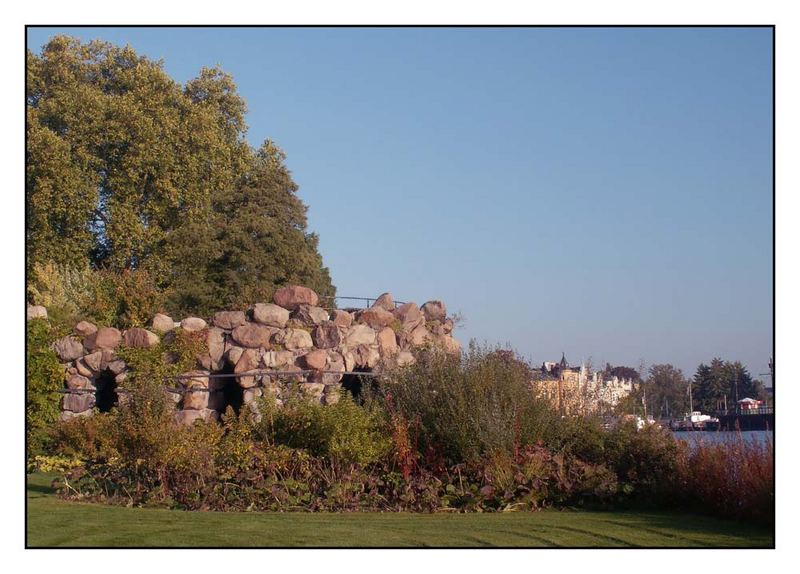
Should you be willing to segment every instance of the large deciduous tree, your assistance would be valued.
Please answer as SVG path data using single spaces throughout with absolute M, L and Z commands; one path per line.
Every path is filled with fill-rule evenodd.
M 27 270 L 45 262 L 128 273 L 144 272 L 151 276 L 175 312 L 204 312 L 258 296 L 285 282 L 302 282 L 324 293 L 334 294 L 331 282 L 317 249 L 317 237 L 306 231 L 305 210 L 279 149 L 270 143 L 255 153 L 244 140 L 246 107 L 231 77 L 218 68 L 204 69 L 183 87 L 165 73 L 163 64 L 139 55 L 131 48 L 94 41 L 85 44 L 74 38 L 56 35 L 43 48 L 40 54 L 27 53 L 27 85 L 26 230 Z
M 643 384 L 649 413 L 661 417 L 681 417 L 688 411 L 688 383 L 681 370 L 670 364 L 657 364 L 650 367 L 648 371 L 648 376 Z

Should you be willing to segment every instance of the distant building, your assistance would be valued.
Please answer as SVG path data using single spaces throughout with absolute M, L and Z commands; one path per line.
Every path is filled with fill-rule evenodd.
M 557 409 L 565 414 L 583 414 L 598 413 L 614 407 L 633 390 L 633 380 L 609 376 L 602 372 L 592 372 L 583 364 L 579 366 L 570 366 L 562 352 L 561 362 L 543 362 L 541 368 L 533 374 L 532 386 L 539 396 L 551 402 Z

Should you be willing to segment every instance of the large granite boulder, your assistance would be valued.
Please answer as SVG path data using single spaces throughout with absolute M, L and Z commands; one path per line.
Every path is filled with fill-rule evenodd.
M 75 375 L 70 375 L 66 381 L 66 385 L 68 389 L 75 390 L 94 390 L 95 387 L 90 378 L 79 374 L 73 374 Z
M 304 304 L 316 306 L 318 302 L 318 296 L 313 290 L 302 286 L 291 285 L 277 289 L 273 297 L 274 303 L 286 309 L 292 310 L 296 309 L 299 305 Z
M 410 332 L 418 326 L 424 324 L 425 319 L 423 314 L 415 303 L 411 302 L 396 308 L 393 312 L 394 316 L 401 322 L 403 330 Z
M 125 346 L 131 348 L 151 348 L 158 345 L 160 341 L 159 337 L 154 333 L 142 328 L 132 328 L 125 331 L 123 335 L 123 338 Z
M 52 346 L 54 351 L 61 361 L 66 362 L 72 361 L 84 355 L 84 347 L 81 341 L 74 337 L 70 336 L 66 336 L 55 341 Z
M 201 331 L 207 327 L 206 321 L 201 318 L 197 317 L 187 317 L 181 321 L 180 325 L 183 330 L 187 332 L 196 332 Z
M 342 340 L 342 333 L 335 323 L 329 321 L 318 325 L 312 332 L 312 339 L 315 346 L 320 349 L 330 349 L 335 348 L 341 344 Z
M 74 330 L 76 334 L 82 337 L 86 337 L 96 332 L 97 330 L 97 326 L 87 321 L 81 321 L 75 325 Z
M 252 317 L 255 322 L 278 328 L 284 328 L 289 318 L 290 314 L 288 310 L 278 305 L 270 303 L 257 303 L 252 310 Z
M 212 322 L 215 326 L 222 329 L 231 330 L 242 325 L 245 325 L 246 321 L 246 317 L 244 311 L 222 311 L 215 313 Z
M 190 390 L 185 392 L 183 398 L 183 409 L 200 410 L 208 407 L 209 399 L 209 392 L 205 390 Z
M 294 350 L 307 349 L 313 347 L 313 342 L 310 334 L 306 331 L 302 329 L 286 328 L 275 335 L 275 342 L 284 346 L 288 350 Z
M 162 333 L 166 333 L 172 331 L 175 326 L 174 320 L 170 317 L 164 314 L 158 313 L 153 318 L 151 322 L 151 328 L 155 331 Z
M 100 349 L 116 349 L 119 345 L 122 339 L 121 333 L 118 329 L 111 327 L 102 327 L 84 339 L 84 344 L 88 350 L 93 351 Z
M 377 336 L 377 340 L 380 353 L 384 356 L 388 356 L 396 353 L 398 349 L 397 338 L 395 331 L 390 327 L 385 327 L 378 332 Z
M 387 311 L 393 311 L 395 308 L 395 303 L 391 294 L 387 292 L 380 295 L 372 306 L 374 308 L 381 308 Z
M 389 311 L 381 307 L 374 307 L 363 311 L 358 314 L 357 319 L 358 322 L 365 324 L 377 330 L 392 325 L 396 320 L 393 314 Z
M 353 350 L 353 354 L 355 361 L 355 366 L 361 368 L 367 368 L 372 369 L 380 362 L 380 355 L 378 351 L 374 346 L 360 345 Z
M 93 393 L 69 393 L 64 395 L 62 402 L 62 409 L 65 410 L 75 412 L 82 412 L 93 408 L 96 403 L 96 399 Z
M 47 311 L 44 306 L 36 305 L 28 305 L 26 313 L 26 320 L 39 319 L 47 319 L 48 317 Z
M 107 365 L 108 361 L 104 361 L 104 351 L 97 351 L 82 357 L 84 362 L 92 371 L 99 372 Z
M 438 300 L 427 301 L 422 307 L 421 310 L 427 322 L 428 321 L 438 321 L 443 322 L 446 318 L 447 313 L 444 303 Z
M 211 409 L 206 408 L 198 410 L 180 410 L 175 412 L 173 416 L 178 423 L 182 425 L 189 426 L 199 420 L 208 422 L 213 420 L 217 420 L 219 416 L 217 412 Z
M 329 320 L 329 315 L 327 311 L 319 307 L 304 304 L 300 304 L 292 313 L 290 318 L 297 320 L 301 326 L 313 326 L 318 325 Z
M 316 349 L 309 352 L 303 356 L 303 361 L 306 367 L 310 369 L 319 370 L 325 369 L 328 357 L 327 351 L 320 349 Z
M 345 342 L 348 347 L 353 348 L 362 345 L 371 345 L 375 343 L 376 339 L 376 334 L 375 330 L 368 326 L 363 324 L 355 324 L 347 332 L 345 339 Z
M 276 328 L 256 323 L 250 323 L 237 327 L 233 330 L 231 336 L 234 341 L 243 347 L 252 348 L 268 348 L 270 344 L 270 340 L 273 335 L 278 332 Z
M 331 321 L 336 325 L 343 328 L 347 328 L 351 326 L 353 322 L 353 317 L 352 313 L 342 310 L 336 310 L 331 311 Z

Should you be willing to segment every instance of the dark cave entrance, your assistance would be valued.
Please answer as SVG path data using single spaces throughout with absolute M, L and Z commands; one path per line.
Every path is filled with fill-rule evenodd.
M 216 411 L 220 415 L 224 415 L 229 405 L 238 416 L 244 401 L 244 390 L 238 383 L 237 377 L 233 376 L 234 372 L 234 366 L 230 362 L 226 361 L 223 367 L 220 371 L 213 372 L 209 382 L 209 408 Z M 226 375 L 219 377 L 215 377 L 212 375 Z
M 94 382 L 96 390 L 95 392 L 96 408 L 101 412 L 109 412 L 118 402 L 118 396 L 116 391 L 117 385 L 114 374 L 109 369 L 105 369 L 96 378 Z
M 365 393 L 373 393 L 377 388 L 376 378 L 371 376 L 372 370 L 369 368 L 355 368 L 352 374 L 345 374 L 341 381 L 341 386 L 351 394 L 355 400 L 359 402 L 363 401 Z M 363 376 L 359 373 L 363 373 L 369 376 Z

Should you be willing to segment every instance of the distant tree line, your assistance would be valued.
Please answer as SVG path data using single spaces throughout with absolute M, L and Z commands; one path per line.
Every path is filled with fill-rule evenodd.
M 178 313 L 203 313 L 267 298 L 278 285 L 300 282 L 325 296 L 336 292 L 318 250 L 318 237 L 307 230 L 306 207 L 297 195 L 297 186 L 285 164 L 286 154 L 270 140 L 253 150 L 245 140 L 245 104 L 230 76 L 218 68 L 203 68 L 197 77 L 181 86 L 164 71 L 163 64 L 139 55 L 132 49 L 98 41 L 84 43 L 67 36 L 54 36 L 38 54 L 27 52 L 26 133 L 26 267 L 30 293 L 41 295 L 50 283 L 89 272 L 112 293 L 130 290 L 119 284 L 135 285 L 140 293 L 151 293 L 150 304 Z M 114 312 L 134 303 L 110 302 Z
M 633 392 L 617 404 L 617 412 L 621 414 L 628 413 L 643 414 L 646 406 L 647 413 L 657 418 L 679 418 L 690 411 L 690 384 L 691 386 L 691 409 L 708 413 L 713 413 L 726 404 L 728 408 L 734 408 L 736 401 L 747 397 L 764 400 L 765 393 L 762 382 L 753 378 L 740 361 L 730 362 L 715 357 L 709 365 L 701 364 L 691 379 L 686 378 L 681 370 L 670 364 L 657 364 L 650 366 L 643 378 L 637 371 L 629 367 L 614 367 L 606 366 L 605 373 L 626 373 L 634 382 Z

